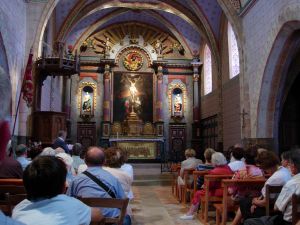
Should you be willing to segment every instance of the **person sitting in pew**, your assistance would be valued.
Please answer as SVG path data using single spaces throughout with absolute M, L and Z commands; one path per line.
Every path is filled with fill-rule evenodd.
M 265 215 L 266 193 L 266 185 L 277 186 L 283 186 L 287 181 L 291 179 L 291 173 L 287 168 L 280 166 L 280 162 L 279 159 L 275 153 L 271 151 L 264 151 L 257 155 L 256 161 L 257 165 L 267 174 L 271 175 L 265 183 L 264 187 L 262 188 L 260 197 L 252 198 L 243 198 L 239 201 L 240 206 L 238 210 L 232 223 L 232 225 L 239 225 L 242 219 L 255 218 L 260 217 Z
M 207 148 L 204 152 L 205 163 L 203 164 L 199 164 L 196 168 L 197 171 L 209 170 L 214 169 L 214 167 L 211 162 L 212 155 L 215 153 L 215 150 L 211 148 Z M 199 176 L 197 180 L 197 190 L 199 190 L 201 189 L 203 184 L 204 184 L 204 178 L 203 176 Z
M 13 208 L 12 218 L 28 225 L 76 225 L 89 225 L 91 221 L 100 221 L 103 217 L 100 209 L 96 208 L 91 208 L 80 201 L 64 194 L 66 187 L 66 180 L 67 170 L 63 161 L 53 156 L 38 156 L 25 169 L 23 177 L 24 186 L 28 197 Z
M 290 151 L 288 154 L 288 167 L 293 176 L 283 187 L 275 203 L 274 209 L 281 212 L 277 215 L 273 216 L 265 216 L 258 218 L 247 219 L 244 223 L 246 225 L 292 225 L 292 194 L 299 194 L 300 186 L 300 149 Z
M 234 173 L 232 171 L 227 164 L 227 160 L 223 154 L 219 152 L 215 152 L 212 156 L 211 162 L 214 167 L 215 168 L 208 172 L 211 175 L 224 175 L 228 174 L 229 175 Z M 194 196 L 191 203 L 192 203 L 190 208 L 188 212 L 184 215 L 180 217 L 180 219 L 185 220 L 192 220 L 199 206 L 200 202 L 200 198 L 205 195 L 205 193 L 204 189 L 197 191 Z M 214 182 L 210 184 L 209 188 L 210 192 L 209 196 L 222 196 L 223 194 L 223 190 L 220 182 Z
M 245 166 L 239 170 L 235 173 L 232 179 L 239 179 L 256 178 L 263 177 L 263 171 L 255 165 L 255 157 L 256 159 L 258 153 L 257 148 L 258 147 L 254 146 L 249 148 L 244 151 Z M 245 188 L 247 187 L 237 187 L 233 186 L 228 188 L 228 192 L 231 196 L 232 199 L 236 202 L 237 202 L 243 197 L 254 197 L 259 196 L 258 190 L 252 189 L 250 188 L 252 187 Z

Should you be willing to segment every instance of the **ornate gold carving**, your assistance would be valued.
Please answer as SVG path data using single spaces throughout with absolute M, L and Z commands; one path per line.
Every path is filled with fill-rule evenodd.
M 143 63 L 143 58 L 141 54 L 139 52 L 135 51 L 129 51 L 124 58 L 123 64 L 126 69 L 130 71 L 136 71 L 140 69 L 142 67 Z
M 143 52 L 143 55 L 145 55 L 147 64 L 147 65 L 149 68 L 152 62 L 150 54 L 148 51 L 140 46 L 136 45 L 133 46 L 130 46 L 124 47 L 121 51 L 116 54 L 115 60 L 116 64 L 119 64 L 119 62 L 121 58 L 122 55 L 128 51 L 132 51 Z
M 120 122 L 114 122 L 112 126 L 111 131 L 112 135 L 121 135 L 122 133 L 122 127 Z
M 155 142 L 124 142 L 126 141 L 123 142 L 119 141 L 118 143 L 117 141 L 117 146 L 122 149 L 124 149 L 128 152 L 129 158 L 144 159 L 155 159 L 156 155 L 156 147 L 157 147 Z
M 149 122 L 145 123 L 145 124 L 143 128 L 143 134 L 146 135 L 154 135 L 154 128 L 152 123 Z

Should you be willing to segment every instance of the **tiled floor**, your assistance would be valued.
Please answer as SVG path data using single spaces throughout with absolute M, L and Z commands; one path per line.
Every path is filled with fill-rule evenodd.
M 134 195 L 135 198 L 131 204 L 133 209 L 133 225 L 198 225 L 202 223 L 197 219 L 186 221 L 180 220 L 179 217 L 185 213 L 187 209 L 184 205 L 179 203 L 174 197 L 171 192 L 170 180 L 171 178 L 170 174 L 166 173 L 160 174 L 160 164 L 133 164 L 134 168 L 135 180 L 133 187 Z M 165 182 L 161 182 L 162 179 Z
M 134 189 L 135 199 L 132 203 L 133 213 L 133 225 L 197 225 L 201 224 L 198 219 L 187 221 L 180 220 L 179 216 L 185 213 L 187 209 L 183 204 L 179 204 L 176 199 L 172 195 L 170 186 L 136 186 L 132 189 Z

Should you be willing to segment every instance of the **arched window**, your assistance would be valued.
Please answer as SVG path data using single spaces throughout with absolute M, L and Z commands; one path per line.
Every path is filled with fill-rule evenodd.
M 212 92 L 212 67 L 211 56 L 211 52 L 208 46 L 209 45 L 205 45 L 204 50 L 204 95 L 208 94 L 208 93 Z
M 240 73 L 239 57 L 239 53 L 236 38 L 234 32 L 230 23 L 228 23 L 228 42 L 229 60 L 229 75 L 230 79 L 234 77 Z

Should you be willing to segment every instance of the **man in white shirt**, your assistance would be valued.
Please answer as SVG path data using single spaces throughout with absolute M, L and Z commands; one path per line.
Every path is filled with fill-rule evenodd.
M 291 172 L 294 176 L 283 186 L 282 190 L 277 199 L 274 206 L 275 210 L 279 210 L 283 215 L 278 215 L 270 217 L 271 216 L 266 216 L 259 218 L 249 219 L 244 222 L 245 225 L 292 225 L 292 194 L 299 194 L 300 186 L 300 149 L 291 151 L 288 167 Z
M 233 172 L 236 172 L 241 169 L 245 167 L 245 164 L 243 160 L 242 161 L 244 154 L 244 149 L 240 147 L 234 147 L 231 153 L 231 157 L 230 162 L 228 165 Z
M 24 172 L 23 179 L 24 184 L 27 194 L 27 198 L 18 204 L 14 209 L 12 214 L 12 218 L 28 225 L 89 225 L 91 221 L 101 221 L 103 217 L 100 209 L 95 208 L 91 208 L 74 198 L 68 196 L 64 194 L 66 186 L 66 178 L 67 170 L 65 164 L 62 160 L 52 156 L 41 156 L 33 160 L 32 163 L 27 166 Z

